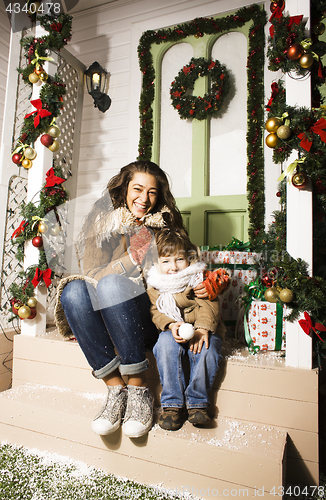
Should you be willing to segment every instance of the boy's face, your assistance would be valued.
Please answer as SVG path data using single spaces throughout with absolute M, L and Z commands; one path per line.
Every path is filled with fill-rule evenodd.
M 159 265 L 160 273 L 163 274 L 174 274 L 185 269 L 185 268 L 189 266 L 189 264 L 188 260 L 184 254 L 183 253 L 179 253 L 177 254 L 172 256 L 164 257 L 159 257 Z

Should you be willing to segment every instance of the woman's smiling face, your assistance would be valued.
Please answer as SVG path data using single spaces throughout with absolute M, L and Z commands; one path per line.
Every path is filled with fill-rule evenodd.
M 141 218 L 153 209 L 156 204 L 158 196 L 158 184 L 156 179 L 153 175 L 143 172 L 136 172 L 128 185 L 126 200 L 127 207 L 136 218 Z

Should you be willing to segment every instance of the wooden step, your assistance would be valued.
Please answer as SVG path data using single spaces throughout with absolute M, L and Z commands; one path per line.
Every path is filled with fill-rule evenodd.
M 277 353 L 268 352 L 251 355 L 245 347 L 240 348 L 233 340 L 228 340 L 223 353 L 225 357 L 218 372 L 212 393 L 212 408 L 218 418 L 227 418 L 280 428 L 289 435 L 287 450 L 287 480 L 295 484 L 303 482 L 308 485 L 318 484 L 319 478 L 318 427 L 318 371 L 298 369 L 286 367 L 284 357 Z M 91 376 L 91 370 L 76 341 L 66 341 L 53 329 L 40 337 L 31 337 L 19 335 L 14 338 L 13 387 L 28 383 L 41 384 L 85 392 L 105 394 L 104 383 Z M 160 384 L 155 362 L 152 353 L 147 353 L 150 364 L 148 375 L 149 386 L 156 397 L 156 404 L 159 405 Z
M 110 436 L 102 438 L 91 432 L 90 422 L 105 399 L 105 394 L 82 392 L 65 388 L 27 383 L 0 394 L 1 415 L 0 420 L 0 432 L 1 438 L 11 443 L 53 452 L 83 461 L 88 464 L 107 471 L 145 484 L 160 485 L 170 490 L 192 494 L 205 498 L 209 498 L 224 490 L 226 496 L 239 491 L 245 491 L 242 496 L 253 497 L 264 489 L 264 498 L 275 498 L 270 492 L 274 486 L 276 490 L 283 485 L 285 462 L 286 431 L 266 425 L 252 424 L 243 420 L 220 417 L 213 421 L 213 427 L 209 429 L 199 429 L 186 422 L 180 430 L 175 432 L 164 431 L 156 423 L 147 436 L 137 439 L 130 439 L 124 436 L 120 429 Z

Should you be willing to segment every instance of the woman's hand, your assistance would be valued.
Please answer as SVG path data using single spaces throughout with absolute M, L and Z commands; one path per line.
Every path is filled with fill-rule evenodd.
M 175 322 L 170 324 L 168 328 L 171 330 L 173 336 L 177 343 L 183 343 L 187 342 L 178 334 L 179 327 L 185 322 Z
M 199 328 L 201 329 L 196 329 L 194 337 L 189 341 L 189 348 L 194 354 L 199 353 L 200 353 L 205 343 L 206 349 L 210 348 L 209 347 L 209 334 L 208 330 L 203 329 Z
M 204 282 L 199 283 L 194 289 L 195 296 L 200 299 L 207 298 L 208 296 L 208 295 Z

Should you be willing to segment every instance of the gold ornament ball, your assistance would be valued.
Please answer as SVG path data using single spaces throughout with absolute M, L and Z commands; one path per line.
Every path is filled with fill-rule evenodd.
M 29 306 L 21 306 L 18 310 L 18 314 L 21 319 L 25 319 L 29 317 L 31 314 L 31 310 Z
M 290 289 L 286 288 L 280 291 L 279 296 L 282 302 L 287 303 L 292 302 L 293 298 L 294 298 L 294 294 L 293 293 Z
M 37 154 L 36 150 L 31 147 L 27 147 L 24 152 L 25 159 L 26 158 L 30 160 L 34 160 L 36 158 Z
M 312 55 L 308 53 L 306 54 L 305 54 L 299 59 L 299 63 L 301 67 L 307 69 L 311 67 L 314 61 L 314 59 Z
M 26 158 L 24 158 L 21 163 L 22 163 L 22 165 L 25 169 L 29 169 L 31 168 L 33 164 L 31 160 Z
M 47 132 L 51 137 L 56 138 L 60 136 L 61 132 L 58 126 L 56 125 L 52 125 L 48 130 Z
M 31 308 L 35 308 L 37 304 L 37 299 L 34 297 L 30 297 L 27 302 L 27 305 Z
M 276 133 L 277 129 L 282 125 L 282 121 L 279 119 L 275 117 L 273 117 L 268 119 L 265 125 L 266 130 L 270 133 Z
M 280 141 L 276 133 L 271 133 L 268 135 L 267 136 L 265 140 L 265 143 L 268 147 L 273 148 L 277 147 Z
M 278 298 L 279 294 L 278 290 L 275 287 L 271 287 L 266 290 L 264 296 L 267 302 L 276 303 Z
M 44 71 L 39 74 L 39 79 L 43 82 L 47 81 L 48 77 L 48 74 Z
M 39 81 L 39 76 L 34 72 L 32 72 L 28 77 L 28 78 L 30 82 L 30 83 L 35 84 Z
M 58 150 L 60 147 L 60 145 L 58 141 L 56 140 L 52 141 L 54 142 L 47 148 L 51 151 L 54 152 L 58 151 Z
M 313 28 L 313 33 L 317 35 L 318 36 L 322 35 L 325 31 L 325 24 L 321 22 L 319 23 L 317 23 Z
M 294 186 L 299 189 L 303 189 L 307 186 L 308 182 L 308 178 L 306 174 L 302 172 L 297 172 L 299 173 L 294 174 L 291 180 L 291 181 L 293 185 Z
M 38 231 L 41 233 L 46 233 L 48 230 L 48 226 L 44 222 L 40 222 L 38 226 Z
M 52 236 L 56 236 L 60 233 L 61 229 L 60 225 L 58 224 L 50 228 L 49 232 Z
M 280 139 L 285 140 L 289 138 L 291 134 L 291 128 L 285 125 L 281 125 L 277 130 L 276 134 Z

